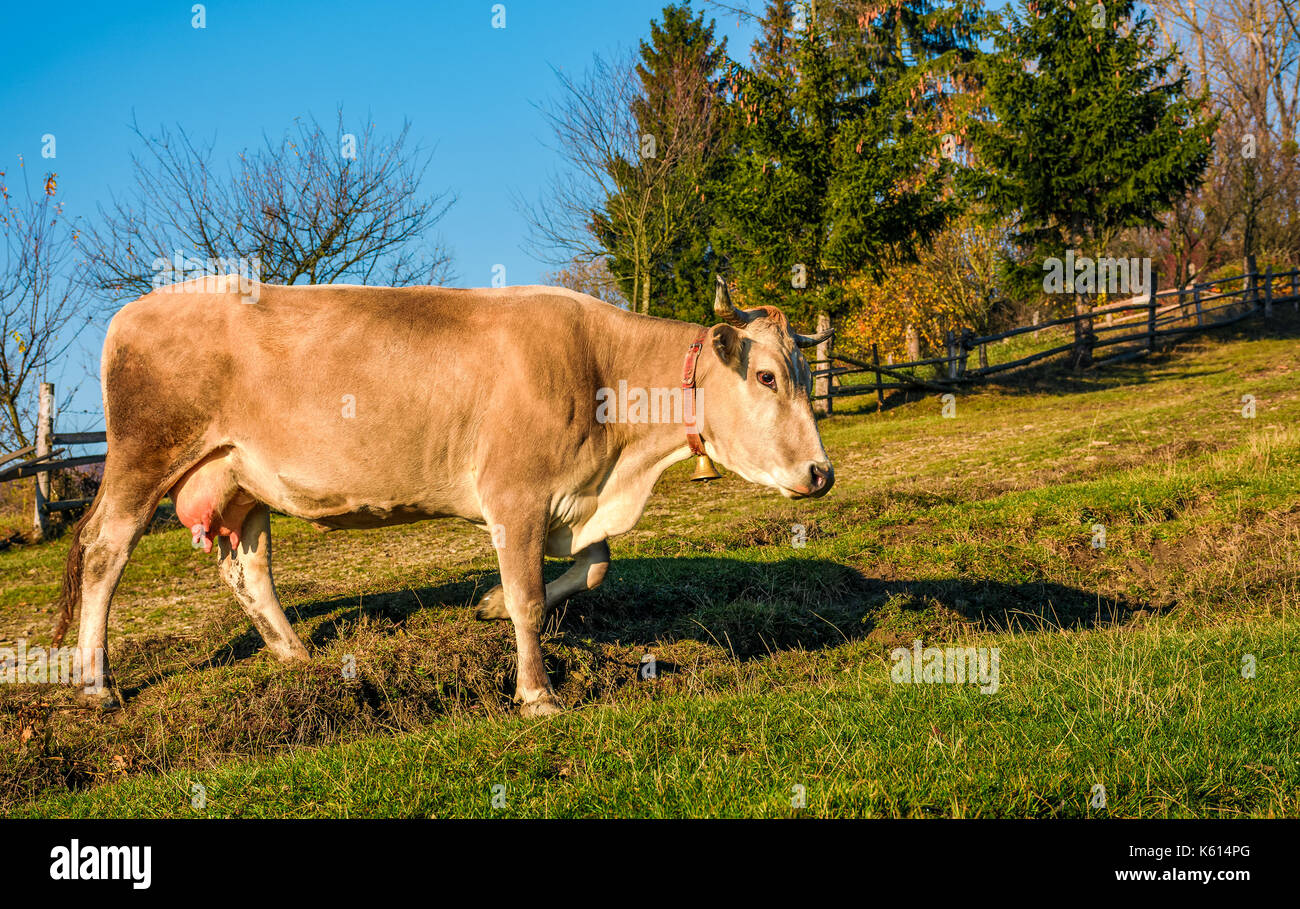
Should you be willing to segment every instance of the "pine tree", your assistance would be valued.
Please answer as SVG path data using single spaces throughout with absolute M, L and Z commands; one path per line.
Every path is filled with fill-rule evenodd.
M 778 77 L 789 74 L 792 59 L 795 4 L 792 0 L 768 0 L 763 14 L 759 21 L 760 35 L 753 43 L 751 49 L 752 68 L 755 72 L 765 76 Z
M 974 54 L 974 36 L 958 34 L 964 26 L 952 14 L 958 5 L 944 7 L 948 15 L 936 18 L 931 4 L 904 4 L 906 15 L 857 2 L 769 4 L 752 70 L 734 67 L 729 80 L 739 121 L 720 190 L 719 226 L 714 239 L 750 303 L 780 304 L 793 319 L 809 327 L 822 312 L 836 319 L 852 305 L 844 285 L 860 272 L 879 274 L 892 263 L 912 260 L 918 247 L 932 237 L 958 208 L 944 187 L 950 167 L 939 155 L 941 135 L 935 130 L 943 92 L 942 67 L 966 61 Z M 776 56 L 775 48 L 786 48 L 786 61 Z M 953 32 L 947 39 L 938 33 L 944 27 Z
M 1087 256 L 1104 255 L 1111 240 L 1124 228 L 1156 225 L 1156 217 L 1198 182 L 1209 160 L 1214 123 L 1199 116 L 1201 100 L 1186 96 L 1186 73 L 1174 54 L 1157 52 L 1153 23 L 1144 13 L 1135 18 L 1133 0 L 1105 0 L 1091 4 L 1066 0 L 1022 0 L 995 38 L 996 51 L 984 61 L 985 97 L 993 119 L 973 126 L 971 140 L 983 166 L 966 174 L 966 184 L 990 211 L 1017 215 L 1013 239 L 1022 253 L 1022 265 L 1008 267 L 1009 284 L 1020 295 L 1042 290 L 1043 259 L 1074 249 Z
M 631 107 L 642 141 L 643 158 L 625 166 L 643 169 L 642 179 L 624 179 L 618 185 L 653 187 L 664 203 L 654 206 L 656 222 L 651 230 L 658 240 L 654 253 L 642 265 L 643 293 L 635 308 L 655 315 L 697 321 L 710 318 L 715 264 L 708 238 L 710 223 L 706 192 L 716 165 L 715 152 L 725 127 L 725 114 L 717 74 L 726 59 L 725 39 L 715 40 L 715 24 L 692 12 L 689 1 L 664 7 L 659 21 L 651 21 L 649 40 L 641 40 L 636 74 L 641 92 Z M 618 248 L 614 237 L 622 228 L 615 213 L 623 207 L 611 203 L 593 218 L 593 227 L 608 249 Z M 629 299 L 634 296 L 634 263 L 611 255 L 609 265 Z

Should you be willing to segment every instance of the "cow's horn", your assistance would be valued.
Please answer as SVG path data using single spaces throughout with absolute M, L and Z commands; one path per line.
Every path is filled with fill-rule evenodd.
M 834 334 L 834 329 L 830 328 L 823 332 L 815 335 L 804 335 L 795 333 L 795 340 L 798 347 L 804 348 L 816 346 L 830 339 Z
M 743 328 L 751 321 L 758 316 L 758 313 L 751 313 L 737 308 L 731 301 L 725 280 L 719 274 L 716 278 L 717 288 L 715 298 L 714 308 L 716 316 L 737 327 Z

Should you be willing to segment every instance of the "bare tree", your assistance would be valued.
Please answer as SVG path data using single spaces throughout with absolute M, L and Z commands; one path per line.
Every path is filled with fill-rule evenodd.
M 1214 154 L 1201 184 L 1160 217 L 1162 226 L 1157 229 L 1144 228 L 1130 232 L 1118 246 L 1119 255 L 1150 255 L 1154 257 L 1161 276 L 1172 280 L 1180 288 L 1188 286 L 1201 276 L 1212 273 L 1241 255 L 1243 246 L 1238 225 L 1243 222 L 1242 212 L 1245 206 L 1241 196 L 1241 169 L 1234 151 L 1241 145 L 1240 124 L 1230 118 L 1220 121 Z
M 56 174 L 46 174 L 40 190 L 33 193 L 20 157 L 20 186 L 11 191 L 4 171 L 0 171 L 0 226 L 3 260 L 0 264 L 0 451 L 22 448 L 34 443 L 36 391 L 40 382 L 48 380 L 54 367 L 95 313 L 75 275 L 79 238 L 56 199 Z
M 658 261 L 674 247 L 682 229 L 702 202 L 703 168 L 717 134 L 708 95 L 699 88 L 708 85 L 708 74 L 680 69 L 673 73 L 673 90 L 668 93 L 669 102 L 656 108 L 661 134 L 643 133 L 636 111 L 648 104 L 630 55 L 611 61 L 597 56 L 589 69 L 578 79 L 556 71 L 561 86 L 558 98 L 542 108 L 567 168 L 554 174 L 547 190 L 536 203 L 517 198 L 516 203 L 532 228 L 531 249 L 546 262 L 561 266 L 613 257 L 630 270 L 630 301 L 638 312 L 649 312 L 653 275 Z
M 340 111 L 336 130 L 325 131 L 314 118 L 301 119 L 277 141 L 265 136 L 262 148 L 243 151 L 225 172 L 214 163 L 214 143 L 198 144 L 181 128 L 149 136 L 133 123 L 144 149 L 132 157 L 136 180 L 128 197 L 100 210 L 100 224 L 87 231 L 88 276 L 91 286 L 116 298 L 136 296 L 166 282 L 158 273 L 174 271 L 163 263 L 180 257 L 222 263 L 234 260 L 258 260 L 260 280 L 281 284 L 351 282 L 402 285 L 445 282 L 450 274 L 451 255 L 429 234 L 455 200 L 448 192 L 423 195 L 421 184 L 432 154 L 408 145 L 409 123 L 393 137 L 378 136 L 372 123 L 354 133 L 347 132 Z
M 543 279 L 545 283 L 581 292 L 624 309 L 628 309 L 628 302 L 619 291 L 617 279 L 609 270 L 607 260 L 602 257 L 589 260 L 575 260 L 553 272 L 546 274 Z
M 1208 232 L 1211 237 L 1223 232 L 1249 261 L 1258 253 L 1300 262 L 1300 165 L 1297 161 L 1297 140 L 1300 136 L 1300 16 L 1291 0 L 1152 0 L 1151 5 L 1164 42 L 1179 46 L 1199 88 L 1205 90 L 1220 113 L 1222 126 L 1218 139 L 1219 154 L 1207 182 L 1209 198 L 1185 207 L 1182 226 Z M 1228 206 L 1232 216 L 1226 230 L 1222 230 L 1216 211 Z

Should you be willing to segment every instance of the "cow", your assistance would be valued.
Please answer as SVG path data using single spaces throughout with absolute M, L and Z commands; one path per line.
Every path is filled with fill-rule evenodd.
M 540 633 L 548 612 L 577 592 L 594 589 L 607 576 L 610 540 L 635 526 L 659 477 L 669 466 L 695 454 L 794 499 L 824 496 L 835 480 L 810 405 L 811 371 L 800 350 L 830 337 L 799 335 L 777 308 L 739 309 L 719 278 L 713 306 L 721 321 L 709 327 L 633 313 L 581 293 L 542 285 L 478 289 L 341 285 L 276 286 L 218 275 L 155 289 L 120 309 L 108 326 L 100 365 L 108 448 L 101 487 L 71 536 L 55 638 L 59 644 L 79 606 L 78 663 L 88 668 L 77 696 L 99 708 L 117 707 L 107 659 L 107 622 L 111 598 L 131 552 L 166 495 L 198 547 L 217 551 L 220 573 L 274 656 L 286 662 L 309 658 L 278 602 L 271 571 L 270 511 L 296 516 L 324 529 L 369 528 L 444 517 L 462 518 L 491 531 L 502 581 L 477 604 L 477 618 L 513 622 L 518 660 L 515 698 L 525 716 L 549 715 L 561 709 L 543 665 Z M 545 556 L 573 558 L 572 566 L 549 584 L 542 577 Z

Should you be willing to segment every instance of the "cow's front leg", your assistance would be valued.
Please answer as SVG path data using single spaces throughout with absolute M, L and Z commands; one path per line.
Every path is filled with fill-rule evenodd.
M 572 595 L 594 589 L 602 583 L 606 576 L 610 561 L 610 551 L 607 541 L 599 541 L 583 549 L 577 554 L 571 567 L 560 576 L 546 585 L 545 591 L 547 616 Z M 485 621 L 509 619 L 510 615 L 506 607 L 504 591 L 501 585 L 496 585 L 484 596 L 475 609 L 475 618 Z
M 507 611 L 515 629 L 518 664 L 515 699 L 521 703 L 522 716 L 543 716 L 559 712 L 561 707 L 552 689 L 545 669 L 540 641 L 540 633 L 546 610 L 546 592 L 542 571 L 542 563 L 546 531 L 545 524 L 539 521 L 533 524 L 498 524 L 493 529 Z

